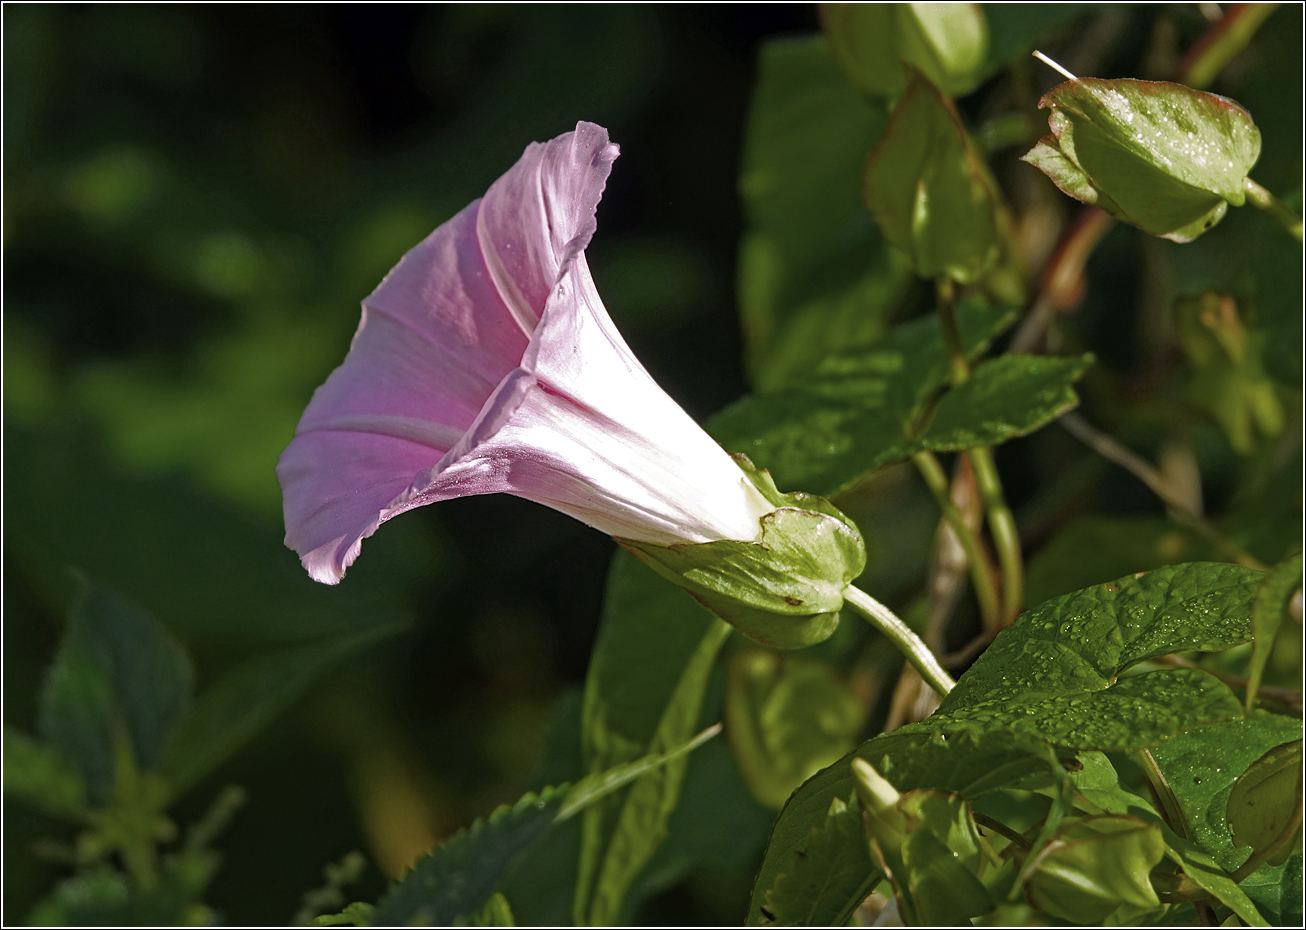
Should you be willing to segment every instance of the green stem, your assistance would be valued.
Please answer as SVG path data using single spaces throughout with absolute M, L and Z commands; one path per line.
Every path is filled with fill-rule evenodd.
M 1001 483 L 990 447 L 977 447 L 966 451 L 977 479 L 976 484 L 987 513 L 990 528 L 997 551 L 1003 579 L 1001 621 L 1008 624 L 1019 613 L 1023 600 L 1023 562 L 1019 535 L 1014 518 L 1005 500 Z
M 1245 3 L 1233 5 L 1221 20 L 1196 42 L 1180 63 L 1175 80 L 1197 89 L 1203 89 L 1210 85 L 1229 62 L 1245 49 L 1260 26 L 1279 3 Z
M 937 307 L 941 322 L 944 340 L 948 353 L 950 380 L 954 387 L 964 382 L 969 377 L 969 365 L 962 346 L 954 308 L 955 300 L 955 287 L 950 278 L 941 277 L 936 280 L 938 303 Z
M 1244 190 L 1250 202 L 1273 218 L 1301 243 L 1303 240 L 1303 221 L 1286 205 L 1266 189 L 1247 176 L 1243 182 Z
M 979 540 L 967 524 L 963 515 L 951 498 L 948 481 L 942 467 L 932 452 L 924 451 L 913 455 L 912 460 L 934 497 L 944 519 L 954 531 L 967 558 L 985 630 L 995 630 L 998 626 L 1000 615 L 995 582 Z
M 1146 777 L 1161 805 L 1163 817 L 1180 837 L 1186 840 L 1192 839 L 1178 800 L 1150 749 L 1137 750 L 1136 757 L 1140 763 Z
M 955 683 L 921 639 L 900 619 L 885 606 L 868 594 L 850 584 L 844 594 L 846 603 L 863 616 L 880 632 L 888 638 L 918 672 L 923 680 L 941 696 L 945 695 L 954 687 Z

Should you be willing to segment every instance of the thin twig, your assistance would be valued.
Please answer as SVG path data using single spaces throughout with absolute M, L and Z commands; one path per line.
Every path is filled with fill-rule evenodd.
M 1172 489 L 1155 466 L 1110 436 L 1092 426 L 1082 417 L 1073 412 L 1063 415 L 1058 421 L 1065 429 L 1100 455 L 1134 475 L 1167 504 L 1173 518 L 1197 531 L 1227 556 L 1245 567 L 1263 571 L 1268 568 L 1253 556 L 1234 547 L 1205 519 L 1192 511 L 1183 497 Z

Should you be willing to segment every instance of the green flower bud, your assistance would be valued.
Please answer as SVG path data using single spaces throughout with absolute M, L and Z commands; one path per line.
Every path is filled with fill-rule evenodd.
M 752 541 L 725 540 L 664 546 L 617 537 L 616 541 L 637 558 L 684 589 L 715 614 L 758 642 L 780 648 L 800 648 L 825 640 L 835 631 L 846 588 L 865 568 L 865 548 L 854 523 L 825 500 L 808 494 L 780 494 L 767 471 L 755 468 L 745 456 L 733 456 L 755 487 L 776 509 L 760 518 L 760 534 Z

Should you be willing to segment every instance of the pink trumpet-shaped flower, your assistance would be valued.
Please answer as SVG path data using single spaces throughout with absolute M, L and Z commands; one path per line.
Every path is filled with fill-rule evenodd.
M 534 144 L 486 193 L 412 249 L 363 303 L 362 319 L 344 363 L 317 389 L 276 469 L 284 494 L 286 540 L 315 580 L 334 585 L 358 555 L 363 541 L 385 521 L 417 506 L 465 495 L 505 492 L 548 505 L 614 536 L 657 545 L 758 539 L 761 518 L 774 509 L 731 459 L 648 375 L 613 326 L 594 286 L 583 252 L 596 228 L 595 210 L 618 149 L 598 125 L 584 123 L 546 144 Z

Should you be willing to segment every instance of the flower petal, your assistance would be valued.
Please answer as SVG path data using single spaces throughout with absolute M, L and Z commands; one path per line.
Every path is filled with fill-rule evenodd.
M 392 504 L 396 512 L 464 494 L 504 492 L 518 495 L 560 510 L 610 535 L 664 545 L 725 539 L 752 540 L 760 535 L 760 518 L 774 509 L 730 458 L 647 374 L 616 331 L 596 292 L 583 255 L 579 255 L 558 284 L 519 370 L 511 375 L 487 407 L 486 413 L 441 463 Z
M 515 166 L 489 188 L 478 216 L 477 232 L 491 275 L 524 332 L 532 333 L 552 291 L 569 261 L 585 249 L 596 228 L 595 211 L 619 148 L 609 142 L 606 130 L 592 123 L 579 122 L 574 131 L 542 144 L 531 144 Z
M 283 489 L 287 545 L 298 552 L 315 579 L 335 584 L 358 553 L 361 539 L 406 507 L 390 507 L 420 473 L 429 472 L 473 424 L 506 377 L 517 367 L 561 268 L 587 244 L 595 228 L 594 212 L 617 152 L 602 128 L 582 122 L 575 131 L 545 144 L 533 144 L 481 201 L 474 202 L 405 255 L 364 303 L 362 319 L 345 362 L 317 390 L 276 470 Z

